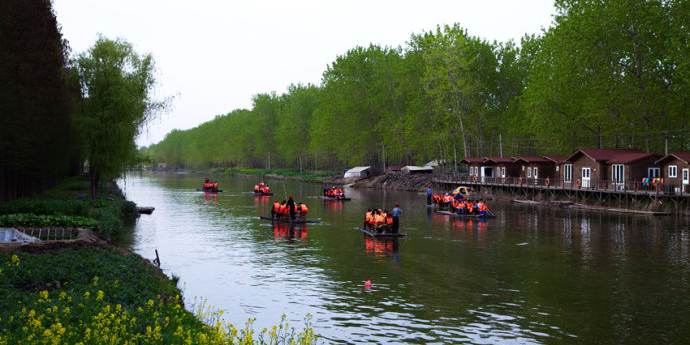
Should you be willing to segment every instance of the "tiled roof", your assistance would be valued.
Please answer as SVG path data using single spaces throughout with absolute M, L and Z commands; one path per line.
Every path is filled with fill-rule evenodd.
M 465 162 L 469 164 L 474 163 L 482 163 L 486 160 L 483 158 L 465 158 L 460 162 Z
M 596 161 L 607 161 L 615 158 L 622 154 L 631 153 L 641 153 L 641 151 L 634 149 L 580 149 L 567 158 L 568 161 L 570 161 L 577 157 L 579 154 L 583 154 L 591 158 Z
M 690 152 L 675 152 L 667 155 L 661 158 L 655 162 L 655 164 L 659 164 L 668 160 L 672 158 L 676 158 L 686 163 L 686 164 L 690 164 Z
M 660 155 L 653 153 L 623 153 L 614 158 L 607 161 L 607 163 L 612 164 L 629 164 L 642 159 L 653 157 L 658 158 Z
M 517 156 L 515 157 L 511 157 L 516 161 L 523 161 L 527 163 L 549 163 L 550 161 L 544 158 L 536 156 Z
M 561 163 L 565 161 L 566 159 L 566 157 L 561 155 L 547 155 L 542 157 L 553 162 L 557 163 Z
M 507 157 L 501 157 L 495 156 L 493 157 L 485 157 L 483 158 L 487 161 L 491 161 L 495 163 L 512 163 L 515 161 L 511 158 Z

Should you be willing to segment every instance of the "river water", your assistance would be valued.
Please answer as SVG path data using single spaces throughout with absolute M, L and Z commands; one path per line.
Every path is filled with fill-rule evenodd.
M 686 218 L 618 214 L 490 201 L 489 206 L 498 217 L 485 221 L 449 219 L 426 210 L 424 194 L 393 191 L 345 189 L 352 201 L 334 202 L 321 200 L 322 185 L 296 182 L 268 181 L 277 197 L 256 197 L 247 193 L 259 179 L 215 176 L 223 193 L 213 194 L 198 193 L 204 175 L 142 173 L 129 175 L 119 183 L 129 200 L 156 208 L 152 215 L 143 215 L 125 233 L 120 244 L 153 261 L 157 248 L 164 273 L 178 276 L 188 309 L 196 297 L 207 300 L 208 305 L 225 310 L 224 320 L 242 327 L 248 318 L 256 318 L 255 330 L 278 324 L 283 313 L 291 326 L 301 330 L 307 313 L 312 314 L 312 326 L 327 344 L 683 344 L 690 340 L 690 226 Z M 391 208 L 398 201 L 403 211 L 401 228 L 409 237 L 394 241 L 373 241 L 357 230 L 368 207 Z M 292 228 L 257 218 L 269 214 L 273 199 L 284 199 L 289 195 L 309 206 L 309 218 L 322 222 Z M 369 290 L 363 285 L 368 279 L 373 283 Z

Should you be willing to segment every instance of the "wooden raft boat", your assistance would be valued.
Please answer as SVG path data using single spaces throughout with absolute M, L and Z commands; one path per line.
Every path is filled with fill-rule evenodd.
M 487 214 L 483 215 L 475 214 L 459 214 L 454 212 L 446 211 L 436 211 L 437 214 L 452 216 L 460 218 L 492 218 L 497 217 L 493 214 Z
M 210 190 L 200 189 L 196 189 L 196 191 L 199 191 L 209 193 L 219 193 L 224 191 L 222 190 Z
M 405 237 L 408 235 L 404 233 L 396 233 L 398 234 L 384 232 L 382 233 L 375 233 L 367 229 L 360 227 L 358 227 L 358 229 L 367 235 L 377 238 L 392 237 Z
M 261 216 L 259 218 L 261 219 L 274 221 L 278 222 L 293 223 L 320 223 L 320 221 L 305 219 L 297 219 L 291 220 L 288 218 L 277 218 Z
M 255 192 L 248 192 L 246 193 L 258 196 L 270 196 L 275 194 L 270 192 L 269 193 Z
M 339 198 L 323 196 L 320 196 L 320 198 L 325 200 L 332 201 L 345 201 L 352 200 L 349 198 Z

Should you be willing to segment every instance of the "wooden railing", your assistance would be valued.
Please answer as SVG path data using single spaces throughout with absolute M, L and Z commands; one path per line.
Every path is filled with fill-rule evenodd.
M 472 176 L 465 174 L 434 174 L 434 181 L 444 183 L 452 183 L 472 185 L 485 185 L 498 186 L 502 185 L 514 187 L 530 187 L 540 189 L 557 189 L 570 190 L 599 191 L 623 193 L 640 193 L 690 196 L 690 186 L 686 184 L 681 184 L 663 183 L 659 181 L 643 183 L 642 180 L 638 181 L 628 181 L 620 182 L 609 180 L 604 180 L 592 179 L 588 180 L 582 179 L 574 179 L 570 180 L 546 178 L 490 177 Z

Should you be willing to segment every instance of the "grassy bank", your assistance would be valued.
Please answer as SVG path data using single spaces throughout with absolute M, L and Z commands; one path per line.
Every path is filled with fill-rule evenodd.
M 222 312 L 206 307 L 203 301 L 198 301 L 193 307 L 197 314 L 186 311 L 182 304 L 175 284 L 165 276 L 156 273 L 156 269 L 149 265 L 143 265 L 140 257 L 134 254 L 123 254 L 120 250 L 110 249 L 63 250 L 56 254 L 37 255 L 24 253 L 14 254 L 0 254 L 0 344 L 255 344 L 312 344 L 316 342 L 316 338 L 308 323 L 304 331 L 300 333 L 281 325 L 257 334 L 251 328 L 251 321 L 242 330 L 220 321 Z
M 206 306 L 205 301 L 197 300 L 185 310 L 175 279 L 170 279 L 138 255 L 109 245 L 102 241 L 94 243 L 68 241 L 19 246 L 0 244 L 0 344 L 263 344 L 316 344 L 317 340 L 307 317 L 303 331 L 298 332 L 283 323 L 257 333 L 252 327 L 252 319 L 240 328 L 221 322 L 222 312 Z M 57 188 L 30 199 L 22 199 L 5 204 L 0 209 L 0 222 L 8 226 L 71 226 L 93 229 L 101 239 L 115 238 L 122 228 L 122 219 L 131 216 L 136 210 L 135 204 L 124 200 L 116 187 L 103 189 L 99 198 L 94 200 L 83 197 L 89 186 L 79 179 L 73 179 Z
M 267 169 L 245 168 L 216 168 L 210 172 L 217 174 L 240 175 L 275 178 L 279 178 L 312 182 L 322 182 L 329 179 L 339 173 L 332 171 L 323 171 L 315 172 L 303 170 L 301 172 L 297 169 L 290 169 L 286 168 L 278 169 Z

